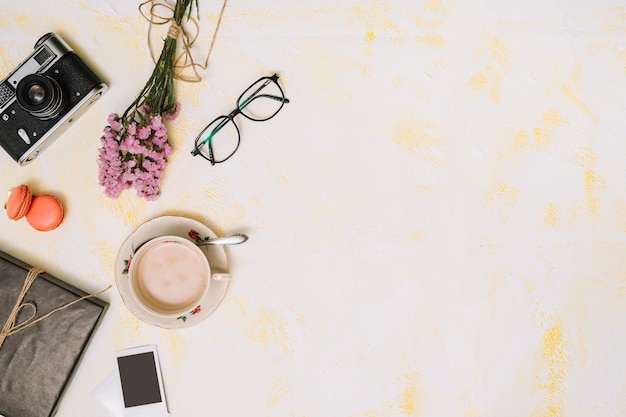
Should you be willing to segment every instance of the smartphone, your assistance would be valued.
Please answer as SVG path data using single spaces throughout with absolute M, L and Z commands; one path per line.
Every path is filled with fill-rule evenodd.
M 120 350 L 115 352 L 116 370 L 119 378 L 123 405 L 123 417 L 138 417 L 169 416 L 167 407 L 156 345 L 148 345 L 129 349 Z

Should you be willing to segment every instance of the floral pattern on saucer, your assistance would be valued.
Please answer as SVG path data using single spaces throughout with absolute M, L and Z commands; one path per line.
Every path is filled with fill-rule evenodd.
M 132 260 L 132 256 L 130 256 L 129 259 L 125 260 L 124 261 L 124 267 L 122 271 L 122 275 L 123 274 L 127 275 L 129 271 L 130 265 Z
M 162 216 L 148 221 L 137 228 L 121 245 L 116 261 L 115 272 L 116 283 L 121 296 L 128 309 L 141 320 L 149 324 L 171 329 L 189 327 L 199 323 L 210 316 L 219 305 L 225 296 L 228 288 L 228 281 L 220 280 L 212 280 L 208 293 L 201 301 L 199 305 L 188 313 L 175 318 L 163 318 L 154 315 L 141 306 L 132 296 L 128 279 L 128 270 L 136 249 L 149 240 L 159 236 L 170 235 L 180 236 L 198 243 L 208 239 L 216 237 L 215 233 L 205 225 L 192 219 L 174 216 Z M 230 269 L 226 249 L 222 246 L 203 246 L 203 250 L 211 267 L 212 272 L 228 273 Z
M 201 305 L 198 305 L 198 306 L 188 313 L 188 315 L 194 315 L 200 312 L 201 312 Z M 181 321 L 186 322 L 187 318 L 186 315 L 182 315 L 177 318 L 179 320 L 183 320 Z

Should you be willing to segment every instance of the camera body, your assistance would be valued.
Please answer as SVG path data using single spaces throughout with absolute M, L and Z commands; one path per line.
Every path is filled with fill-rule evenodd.
M 25 165 L 32 161 L 57 139 L 85 110 L 105 93 L 108 87 L 76 54 L 60 36 L 49 32 L 38 40 L 32 53 L 0 83 L 0 145 L 19 165 Z

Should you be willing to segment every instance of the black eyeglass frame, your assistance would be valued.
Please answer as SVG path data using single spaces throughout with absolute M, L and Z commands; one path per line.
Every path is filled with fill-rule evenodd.
M 284 104 L 289 103 L 289 99 L 286 98 L 284 92 L 278 83 L 279 76 L 276 73 L 271 76 L 261 77 L 250 85 L 237 99 L 237 107 L 227 115 L 221 115 L 204 127 L 194 141 L 194 150 L 190 153 L 194 156 L 199 155 L 210 162 L 213 165 L 224 162 L 232 157 L 238 149 L 241 141 L 241 135 L 240 130 L 234 119 L 239 113 L 251 121 L 267 121 L 274 117 L 283 108 Z M 228 122 L 232 122 L 237 132 L 237 145 L 230 155 L 221 160 L 215 160 L 212 144 L 212 139 L 217 132 L 227 125 Z M 272 115 L 264 118 L 256 118 L 244 113 L 245 107 L 257 98 L 267 98 L 280 101 L 280 105 Z M 259 94 L 261 90 L 273 82 L 280 92 L 282 97 L 266 94 Z M 208 146 L 209 156 L 205 156 L 200 150 L 200 146 Z M 254 86 L 264 81 L 261 85 L 244 100 L 244 98 Z M 207 137 L 203 139 L 211 126 L 218 122 L 217 126 L 212 129 Z

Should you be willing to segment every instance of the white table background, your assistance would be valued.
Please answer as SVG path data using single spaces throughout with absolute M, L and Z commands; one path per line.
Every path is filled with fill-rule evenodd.
M 169 408 L 173 416 L 385 417 L 390 416 L 626 416 L 626 234 L 626 121 L 626 2 L 613 0 L 306 1 L 229 1 L 204 80 L 198 84 L 176 84 L 182 115 L 168 126 L 174 150 L 158 202 L 144 202 L 130 190 L 116 200 L 107 199 L 97 181 L 97 151 L 108 113 L 124 111 L 154 69 L 146 44 L 147 23 L 137 12 L 138 3 L 125 0 L 1 1 L 0 76 L 4 77 L 30 53 L 36 40 L 47 31 L 59 33 L 110 86 L 108 93 L 34 163 L 22 168 L 0 151 L 0 191 L 26 182 L 36 193 L 58 194 L 66 207 L 66 219 L 60 228 L 45 234 L 0 215 L 0 248 L 85 290 L 94 292 L 114 283 L 113 265 L 121 242 L 140 224 L 159 215 L 182 215 L 201 221 L 220 234 L 243 232 L 251 237 L 245 245 L 228 248 L 233 281 L 223 305 L 209 318 L 194 328 L 168 331 L 142 323 L 126 309 L 115 286 L 102 297 L 112 304 L 60 406 L 59 416 L 96 416 L 98 407 L 89 394 L 113 369 L 113 350 L 155 342 L 160 351 Z M 189 155 L 195 135 L 208 121 L 233 109 L 238 95 L 255 79 L 276 72 L 290 102 L 273 120 L 259 124 L 241 118 L 242 144 L 234 158 L 217 167 Z M 222 2 L 200 0 L 199 61 L 209 44 Z

